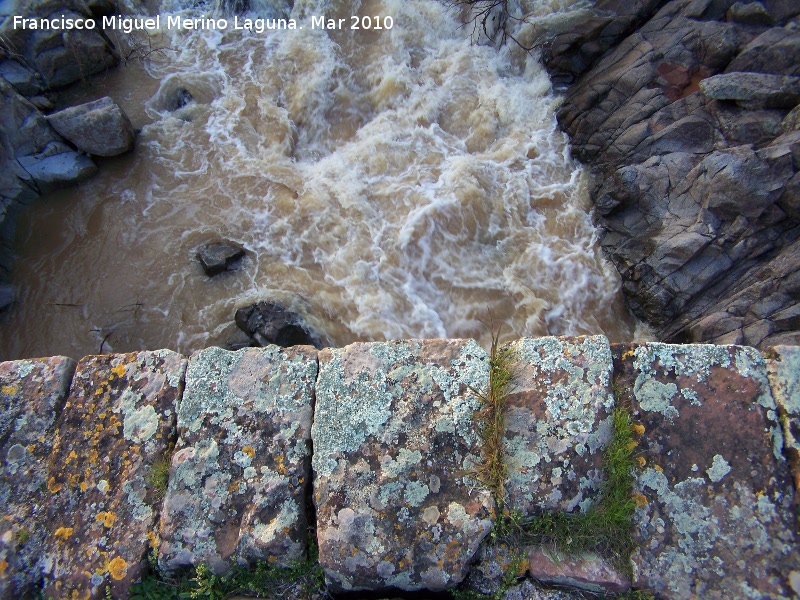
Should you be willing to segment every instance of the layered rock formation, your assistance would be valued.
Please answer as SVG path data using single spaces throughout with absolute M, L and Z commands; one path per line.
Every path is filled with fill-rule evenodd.
M 669 341 L 703 341 L 761 346 L 800 341 L 800 258 L 800 187 L 800 132 L 798 126 L 800 43 L 800 4 L 779 0 L 743 3 L 730 0 L 681 0 L 631 3 L 608 0 L 595 5 L 599 16 L 554 39 L 544 54 L 550 68 L 563 80 L 573 80 L 558 116 L 563 129 L 571 135 L 575 156 L 589 165 L 594 181 L 592 191 L 603 246 L 623 277 L 623 289 L 634 312 L 655 327 L 659 338 Z
M 493 594 L 511 580 L 505 599 L 578 598 L 580 591 L 617 594 L 632 587 L 652 591 L 657 598 L 791 598 L 800 594 L 800 575 L 794 480 L 799 481 L 797 392 L 800 387 L 800 349 L 780 346 L 763 354 L 747 346 L 614 344 L 598 337 L 521 339 L 509 345 L 517 372 L 508 404 L 506 506 L 529 518 L 547 510 L 586 511 L 596 500 L 605 475 L 597 456 L 609 444 L 613 407 L 626 405 L 636 425 L 640 468 L 635 471 L 632 577 L 594 553 L 573 556 L 509 540 L 493 546 L 485 540 L 498 518 L 493 496 L 472 470 L 483 452 L 475 414 L 491 373 L 487 354 L 471 340 L 415 340 L 356 344 L 338 349 L 263 347 L 232 352 L 210 347 L 187 359 L 169 351 L 86 357 L 76 365 L 63 357 L 0 364 L 0 596 L 19 597 L 43 587 L 50 597 L 129 598 L 131 584 L 142 574 L 149 551 L 169 573 L 184 565 L 205 566 L 219 576 L 238 564 L 288 565 L 307 551 L 306 531 L 315 534 L 329 591 L 365 590 L 402 595 L 403 591 L 459 589 Z M 542 581 L 563 587 L 560 592 L 541 588 Z M 157 465 L 170 459 L 169 473 Z

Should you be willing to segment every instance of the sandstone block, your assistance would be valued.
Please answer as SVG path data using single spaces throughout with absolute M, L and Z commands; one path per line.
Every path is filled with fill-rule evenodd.
M 186 360 L 180 355 L 167 350 L 86 357 L 79 362 L 64 410 L 58 422 L 48 472 L 45 507 L 49 520 L 49 533 L 40 562 L 46 584 L 45 595 L 60 598 L 74 597 L 97 599 L 104 597 L 106 586 L 110 586 L 115 598 L 127 598 L 130 585 L 140 577 L 146 564 L 145 555 L 148 548 L 157 546 L 156 528 L 161 495 L 153 475 L 154 464 L 163 459 L 175 437 L 175 405 L 182 391 Z
M 646 427 L 640 443 L 643 468 L 637 475 L 635 534 L 639 547 L 634 554 L 635 584 L 670 598 L 791 597 L 788 574 L 800 561 L 793 519 L 792 488 L 787 465 L 782 453 L 783 439 L 762 356 L 752 348 L 733 346 L 648 344 L 615 347 L 616 382 L 628 390 L 636 419 Z
M 485 391 L 489 373 L 486 353 L 472 340 L 412 340 L 382 343 L 358 343 L 342 348 L 321 350 L 315 418 L 311 433 L 314 445 L 314 500 L 317 508 L 319 559 L 333 591 L 388 588 L 440 590 L 457 585 L 466 575 L 467 566 L 480 543 L 491 527 L 494 507 L 490 492 L 479 485 L 469 474 L 480 459 L 481 448 L 472 415 L 481 405 L 470 387 Z
M 51 451 L 55 422 L 63 407 L 75 367 L 75 362 L 65 356 L 0 363 L 0 481 L 0 577 L 0 598 L 22 598 L 38 580 L 36 564 L 46 537 L 47 520 L 42 508 L 42 490 L 47 480 L 47 459 Z
M 609 417 L 614 402 L 611 387 L 612 358 L 608 341 L 603 335 L 582 338 L 550 337 L 519 339 L 510 345 L 516 368 L 516 378 L 508 397 L 506 431 L 508 475 L 506 486 L 509 508 L 520 510 L 527 516 L 546 510 L 571 511 L 579 508 L 586 509 L 599 488 L 602 470 L 602 451 L 611 436 Z
M 158 563 L 169 572 L 183 565 L 204 564 L 220 574 L 237 562 L 245 563 L 259 559 L 282 565 L 305 557 L 307 525 L 307 492 L 310 488 L 311 431 L 313 388 L 317 372 L 316 350 L 306 345 L 286 349 L 270 346 L 263 348 L 249 348 L 234 352 L 210 348 L 191 355 L 187 369 L 186 388 L 178 413 L 179 440 L 172 461 L 171 475 L 161 519 L 162 541 Z

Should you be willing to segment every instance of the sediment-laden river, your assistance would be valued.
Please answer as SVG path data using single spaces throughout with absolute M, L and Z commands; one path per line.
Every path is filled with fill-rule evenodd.
M 558 99 L 541 64 L 512 45 L 499 48 L 472 43 L 457 13 L 430 0 L 296 1 L 292 8 L 279 1 L 239 17 L 296 18 L 298 30 L 164 30 L 139 39 L 138 53 L 163 48 L 90 81 L 72 96 L 85 100 L 109 94 L 127 111 L 139 133 L 134 154 L 101 162 L 99 174 L 79 187 L 44 198 L 22 214 L 18 227 L 15 282 L 21 299 L 0 325 L 0 359 L 60 354 L 76 357 L 91 353 L 167 347 L 184 353 L 228 341 L 235 334 L 234 309 L 267 298 L 295 310 L 330 344 L 412 337 L 472 337 L 488 342 L 490 321 L 503 324 L 504 337 L 606 333 L 612 340 L 631 340 L 636 324 L 623 305 L 618 274 L 601 254 L 592 222 L 585 180 L 554 120 Z M 207 278 L 194 256 L 200 245 L 222 238 L 242 244 L 249 253 L 238 271 Z M 516 33 L 570 6 L 552 1 L 527 3 L 518 14 L 529 16 Z M 378 18 L 390 28 L 350 30 L 351 16 Z M 184 8 L 174 5 L 162 7 L 162 15 L 208 16 L 209 7 Z M 342 30 L 311 29 L 311 15 L 345 20 Z

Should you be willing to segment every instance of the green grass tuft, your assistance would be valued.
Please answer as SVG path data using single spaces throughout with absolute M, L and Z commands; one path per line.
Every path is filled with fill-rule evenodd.
M 607 478 L 602 487 L 599 499 L 584 513 L 546 513 L 521 521 L 523 542 L 553 547 L 566 554 L 572 555 L 590 551 L 596 552 L 608 559 L 625 574 L 631 575 L 630 556 L 635 548 L 632 533 L 632 519 L 636 506 L 633 497 L 634 474 L 636 465 L 633 451 L 637 444 L 627 410 L 618 406 L 612 413 L 612 439 L 604 453 L 604 468 Z

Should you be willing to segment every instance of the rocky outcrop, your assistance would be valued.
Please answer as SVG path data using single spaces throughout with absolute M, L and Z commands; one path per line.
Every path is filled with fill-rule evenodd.
M 780 343 L 796 344 L 800 338 L 797 303 L 800 267 L 795 245 L 800 235 L 797 201 L 800 176 L 800 133 L 790 112 L 800 101 L 796 66 L 800 63 L 800 33 L 795 22 L 800 6 L 792 2 L 736 3 L 726 0 L 673 0 L 604 55 L 570 87 L 558 115 L 561 125 L 571 136 L 575 156 L 589 165 L 594 178 L 592 193 L 604 248 L 620 272 L 629 305 L 638 316 L 654 326 L 660 338 L 669 341 L 707 341 L 717 343 L 744 343 L 760 347 Z M 572 49 L 603 47 L 594 33 L 573 44 Z M 621 15 L 622 22 L 631 22 L 631 7 L 621 8 L 610 2 L 603 9 Z M 633 21 L 646 15 L 649 6 L 640 5 Z M 553 69 L 560 64 L 551 56 Z
M 507 510 L 519 510 L 523 520 L 549 510 L 586 511 L 598 497 L 596 455 L 608 446 L 609 411 L 624 405 L 637 428 L 633 533 L 636 547 L 631 558 L 632 581 L 620 566 L 590 552 L 572 556 L 513 537 L 493 546 L 483 541 L 498 520 L 491 492 L 479 482 L 473 470 L 483 451 L 476 412 L 491 374 L 489 355 L 470 340 L 414 340 L 356 344 L 337 349 L 290 348 L 206 349 L 187 359 L 168 351 L 88 357 L 75 366 L 63 357 L 0 364 L 0 587 L 5 598 L 32 595 L 43 576 L 49 597 L 81 597 L 126 599 L 150 551 L 169 572 L 184 564 L 207 565 L 215 578 L 237 564 L 290 565 L 307 551 L 305 533 L 315 533 L 328 590 L 402 595 L 403 591 L 449 589 L 494 594 L 512 584 L 502 598 L 555 600 L 624 592 L 632 585 L 660 598 L 792 598 L 800 594 L 800 553 L 792 472 L 798 481 L 797 433 L 800 348 L 781 345 L 764 353 L 742 346 L 617 344 L 598 337 L 521 339 L 508 345 L 516 366 L 507 419 Z M 541 581 L 561 587 L 559 591 L 542 589 Z M 306 501 L 312 489 L 315 511 Z
M 246 255 L 245 250 L 240 246 L 231 242 L 222 241 L 205 244 L 198 251 L 196 255 L 206 275 L 210 277 L 229 270 L 235 270 L 240 263 L 242 258 Z

